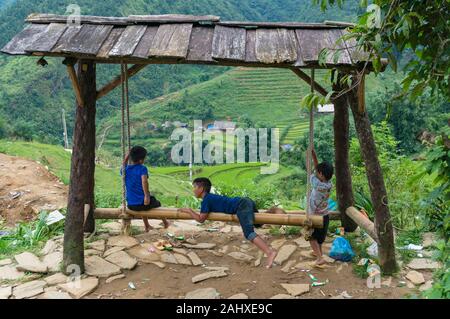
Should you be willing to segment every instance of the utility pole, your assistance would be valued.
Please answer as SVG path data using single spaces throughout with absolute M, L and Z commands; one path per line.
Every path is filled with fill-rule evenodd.
M 64 131 L 64 137 L 65 149 L 69 149 L 69 145 L 67 133 L 67 128 L 65 116 L 65 111 L 66 110 L 62 109 L 62 119 Z

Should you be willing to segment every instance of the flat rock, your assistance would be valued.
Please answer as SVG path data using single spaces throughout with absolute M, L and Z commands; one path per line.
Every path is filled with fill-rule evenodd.
M 90 293 L 95 289 L 96 289 L 99 283 L 99 282 L 98 278 L 93 277 L 89 277 L 76 282 L 72 282 L 64 284 L 59 284 L 58 287 L 69 293 L 73 298 L 78 299 L 79 299 Z
M 414 270 L 411 271 L 407 273 L 406 278 L 410 281 L 415 285 L 419 285 L 425 283 L 425 280 L 423 274 Z
M 102 253 L 104 252 L 106 247 L 105 240 L 97 240 L 97 241 L 89 243 L 87 245 L 88 248 L 97 250 L 102 252 Z
M 294 253 L 297 248 L 297 246 L 293 245 L 285 245 L 283 246 L 282 246 L 277 255 L 274 261 L 277 264 L 282 265 L 285 261 L 289 259 L 292 254 Z
M 114 253 L 105 258 L 105 260 L 110 262 L 120 267 L 121 269 L 125 269 L 130 270 L 135 268 L 137 264 L 137 259 L 135 258 L 130 256 L 130 255 L 123 251 L 119 251 L 119 252 Z
M 121 279 L 127 277 L 123 274 L 119 274 L 121 275 L 118 275 L 107 278 L 105 282 L 108 284 L 109 283 L 113 282 L 114 280 Z
M 153 264 L 162 269 L 164 269 L 166 266 L 167 265 L 161 262 L 151 262 L 151 264 Z
M 291 295 L 295 297 L 301 295 L 310 291 L 310 285 L 308 284 L 281 284 L 282 287 Z
M 85 259 L 85 272 L 87 275 L 99 277 L 108 277 L 122 273 L 121 272 L 121 268 L 97 256 L 91 256 L 86 258 Z
M 43 255 L 47 255 L 54 252 L 59 247 L 57 243 L 53 240 L 48 240 L 45 245 L 43 249 L 41 250 L 41 254 Z
M 258 251 L 257 257 L 255 263 L 254 261 L 254 266 L 257 267 L 259 267 L 264 254 L 260 251 Z
M 192 245 L 196 245 L 198 242 L 193 238 L 188 238 L 184 241 L 187 243 Z
M 177 260 L 173 254 L 169 253 L 165 253 L 160 256 L 162 262 L 173 264 L 178 264 Z
M 200 232 L 204 230 L 203 228 L 198 225 L 202 225 L 192 220 L 186 221 L 180 220 L 176 220 L 178 221 L 173 221 L 171 225 L 167 229 L 168 232 L 178 234 L 189 232 L 195 233 L 196 232 Z
M 39 295 L 38 299 L 58 299 L 56 300 L 63 299 L 73 299 L 67 292 L 53 291 L 47 291 L 40 295 Z
M 193 283 L 197 283 L 208 279 L 214 278 L 218 278 L 228 276 L 228 275 L 226 272 L 222 271 L 218 270 L 220 271 L 213 271 L 200 274 L 193 277 L 192 280 Z
M 35 255 L 29 252 L 24 252 L 24 253 L 14 256 L 18 264 L 16 268 L 21 271 L 25 271 L 39 273 L 45 273 L 49 270 L 48 269 L 47 265 L 39 260 L 39 258 Z
M 226 245 L 224 246 L 218 250 L 219 253 L 226 254 L 228 251 L 229 247 L 230 246 Z
M 295 260 L 289 260 L 281 270 L 283 272 L 287 273 L 291 270 L 291 266 L 292 268 L 296 262 Z
M 291 295 L 285 294 L 278 294 L 276 295 L 275 295 L 269 298 L 270 299 L 294 299 L 296 298 Z
M 183 244 L 184 247 L 190 249 L 211 249 L 217 246 L 213 243 L 199 243 L 194 245 L 190 244 Z
M 221 231 L 219 232 L 226 233 L 230 233 L 232 229 L 232 226 L 231 225 L 227 225 L 219 230 Z
M 41 280 L 36 280 L 19 285 L 13 288 L 13 296 L 17 299 L 21 299 L 33 297 L 40 294 L 44 292 L 44 288 L 47 284 L 45 281 Z
M 232 252 L 227 255 L 237 260 L 242 261 L 249 262 L 253 260 L 255 258 L 251 256 L 241 252 Z
M 161 255 L 156 252 L 150 252 L 149 250 L 150 244 L 142 244 L 132 248 L 127 250 L 127 251 L 130 255 L 135 257 L 140 261 L 146 263 L 150 263 L 160 261 L 160 256 Z
M 194 266 L 198 266 L 203 265 L 203 263 L 201 259 L 200 259 L 196 253 L 192 252 L 191 252 L 186 255 L 189 257 L 191 261 Z
M 63 260 L 63 253 L 61 252 L 57 252 L 57 251 L 47 255 L 43 258 L 43 262 L 47 267 L 49 272 L 59 272 L 60 270 L 60 266 Z
M 188 253 L 189 252 L 185 249 L 181 248 L 173 248 L 173 252 L 178 254 L 187 255 Z
M 6 259 L 0 260 L 0 266 L 3 266 L 8 265 L 12 263 L 12 260 L 8 258 L 9 259 Z
M 0 287 L 0 299 L 8 299 L 12 294 L 12 287 Z
M 436 242 L 436 238 L 435 234 L 431 232 L 427 232 L 422 235 L 423 243 L 423 248 L 426 248 L 434 246 Z
M 413 258 L 407 266 L 412 269 L 419 270 L 432 270 L 436 269 L 440 267 L 439 263 L 430 259 L 422 258 Z
M 315 258 L 311 253 L 311 251 L 300 251 L 300 255 L 305 258 L 310 259 L 315 259 Z
M 9 265 L 5 265 L 7 266 L 0 267 L 0 280 L 17 280 L 24 276 L 25 274 L 24 272 L 20 271 L 17 270 L 15 266 Z
M 277 250 L 286 243 L 286 239 L 282 238 L 283 239 L 279 239 L 272 241 L 270 245 L 276 250 Z
M 105 223 L 102 223 L 100 227 L 107 230 L 112 234 L 120 234 L 121 232 L 122 227 L 121 223 L 117 222 L 109 222 Z
M 113 247 L 105 251 L 103 255 L 104 258 L 112 254 L 117 252 L 122 251 L 126 248 L 125 247 L 121 247 L 115 246 L 117 247 Z
M 313 267 L 314 262 L 308 261 L 310 262 L 304 261 L 298 263 L 293 267 L 297 269 L 307 270 L 311 270 Z
M 192 265 L 192 264 L 189 258 L 181 254 L 175 253 L 174 256 L 178 264 L 187 265 Z
M 293 241 L 298 245 L 299 248 L 310 248 L 310 242 L 305 240 L 303 237 L 300 237 L 297 239 Z
M 249 299 L 248 295 L 247 295 L 243 293 L 240 293 L 233 295 L 228 298 L 229 299 Z
M 422 285 L 421 285 L 419 289 L 420 291 L 424 291 L 432 288 L 433 282 L 433 280 L 429 280 L 427 281 Z
M 62 283 L 66 283 L 68 279 L 68 277 L 62 273 L 57 273 L 53 275 L 45 278 L 43 279 L 49 286 L 54 285 L 60 284 Z
M 120 247 L 131 248 L 139 244 L 138 240 L 130 236 L 123 235 L 119 235 L 119 236 L 110 237 L 108 240 L 107 245 L 110 246 L 116 246 Z
M 322 255 L 324 256 L 322 256 L 324 260 L 328 263 L 334 263 L 336 260 L 332 258 L 325 254 Z
M 187 293 L 185 297 L 185 299 L 219 299 L 220 295 L 215 288 L 202 288 Z
M 102 252 L 98 250 L 92 249 L 86 249 L 84 252 L 85 257 L 92 256 L 101 256 L 102 254 Z

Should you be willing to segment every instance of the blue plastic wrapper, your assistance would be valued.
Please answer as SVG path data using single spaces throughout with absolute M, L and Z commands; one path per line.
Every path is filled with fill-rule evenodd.
M 332 199 L 328 199 L 328 210 L 331 211 L 336 211 L 337 207 L 337 203 L 333 200 Z
M 348 240 L 342 237 L 338 237 L 333 241 L 329 256 L 334 259 L 346 262 L 351 261 L 352 259 L 355 255 Z

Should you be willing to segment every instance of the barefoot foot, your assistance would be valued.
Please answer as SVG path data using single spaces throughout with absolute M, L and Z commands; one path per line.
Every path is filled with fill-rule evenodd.
M 274 260 L 277 255 L 277 251 L 273 250 L 269 253 L 269 255 L 268 256 L 266 268 L 268 269 L 272 267 Z

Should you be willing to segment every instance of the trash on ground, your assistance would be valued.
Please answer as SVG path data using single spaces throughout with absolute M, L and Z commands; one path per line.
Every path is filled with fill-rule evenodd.
M 337 237 L 333 242 L 330 251 L 329 256 L 334 259 L 346 262 L 350 262 L 355 255 L 350 244 L 346 238 L 342 237 Z
M 129 288 L 134 289 L 132 290 L 136 290 L 136 288 L 133 282 L 129 282 L 128 284 Z
M 311 279 L 313 282 L 317 282 L 317 278 L 313 275 L 309 273 L 308 275 Z
M 370 256 L 374 257 L 377 257 L 378 255 L 378 246 L 376 242 L 374 242 L 367 248 L 367 252 Z
M 368 264 L 369 263 L 369 259 L 365 258 L 364 258 L 360 259 L 360 260 L 357 265 L 360 266 L 364 266 Z
M 400 249 L 411 250 L 415 250 L 419 251 L 423 249 L 423 246 L 419 245 L 411 244 L 408 245 L 403 247 L 398 248 Z
M 49 213 L 46 219 L 46 223 L 47 225 L 51 225 L 60 221 L 64 219 L 66 217 L 57 210 L 53 211 L 54 212 Z

